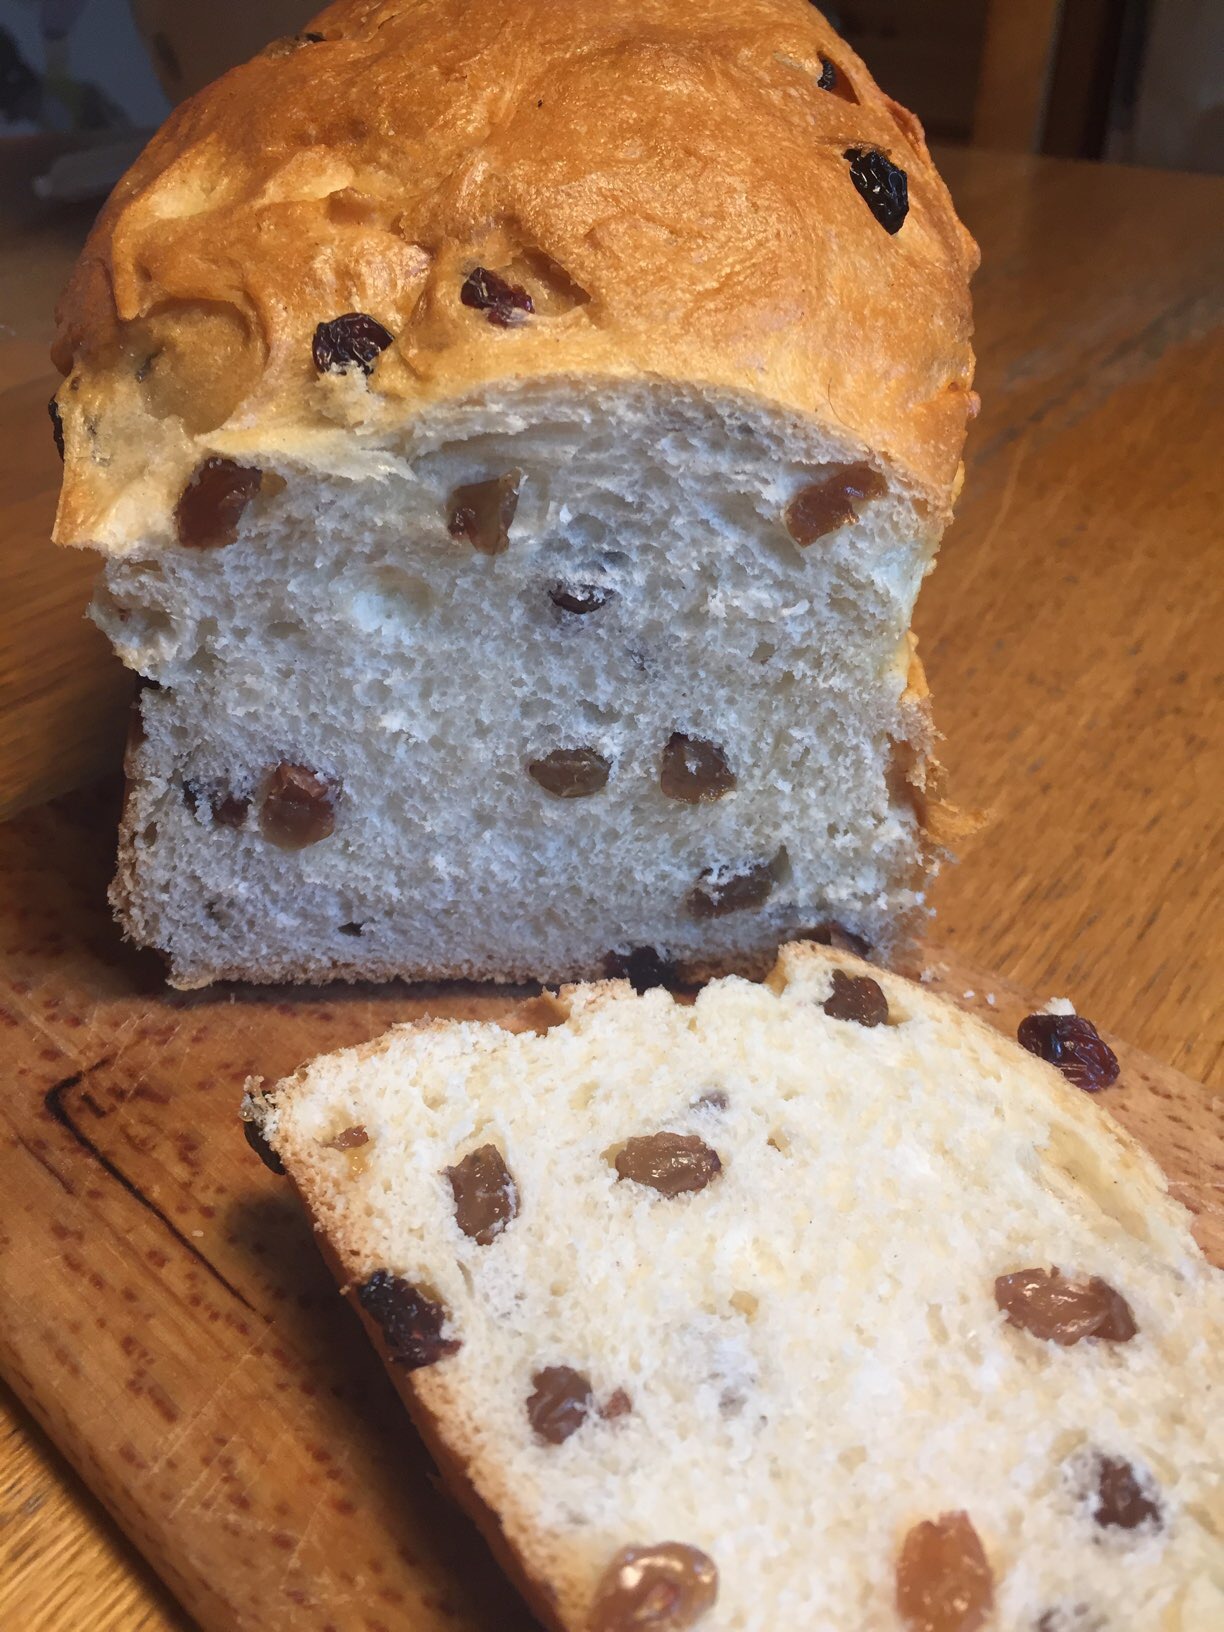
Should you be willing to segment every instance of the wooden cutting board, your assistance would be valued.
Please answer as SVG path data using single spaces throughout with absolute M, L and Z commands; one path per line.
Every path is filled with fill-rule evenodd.
M 424 1014 L 508 1017 L 521 993 L 470 987 L 167 991 L 156 959 L 122 948 L 104 902 L 116 812 L 114 795 L 95 794 L 39 809 L 0 832 L 0 1002 L 4 1093 L 0 1117 L 0 1370 L 206 1632 L 518 1632 L 532 1624 L 463 1517 L 442 1492 L 385 1378 L 335 1289 L 285 1183 L 264 1170 L 247 1148 L 235 1114 L 245 1076 L 280 1077 L 313 1054 L 373 1036 L 392 1022 Z M 1122 1081 L 1096 1101 L 1147 1144 L 1196 1218 L 1196 1235 L 1217 1263 L 1224 1263 L 1224 1140 L 1216 1103 L 1195 1082 L 1120 1044 Z M 928 953 L 935 985 L 1010 1031 L 1034 1002 L 997 981 Z

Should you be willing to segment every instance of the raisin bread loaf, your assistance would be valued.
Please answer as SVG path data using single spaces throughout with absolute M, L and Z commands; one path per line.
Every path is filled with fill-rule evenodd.
M 1224 1622 L 1224 1292 L 1149 1158 L 1057 1070 L 920 987 L 847 956 L 806 945 L 785 948 L 766 986 L 732 977 L 707 986 L 691 1006 L 617 982 L 562 990 L 549 1029 L 514 1036 L 488 1024 L 424 1023 L 315 1063 L 247 1103 L 311 1211 L 325 1247 L 427 1440 L 549 1626 L 567 1631 L 896 1632 L 1216 1632 Z
M 891 102 L 807 0 L 626 0 L 612 7 L 531 0 L 346 0 L 179 108 L 117 188 L 90 238 L 60 309 L 56 418 L 66 460 L 55 538 L 107 557 L 94 614 L 125 662 L 146 677 L 114 901 L 132 937 L 169 953 L 174 982 L 407 975 L 571 979 L 662 959 L 686 973 L 767 966 L 781 937 L 830 921 L 883 946 L 912 918 L 942 843 L 926 693 L 909 630 L 913 601 L 950 514 L 972 394 L 968 280 L 976 258 L 912 116 Z

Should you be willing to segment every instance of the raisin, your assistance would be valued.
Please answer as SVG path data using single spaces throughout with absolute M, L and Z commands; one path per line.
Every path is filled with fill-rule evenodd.
M 555 750 L 542 759 L 530 762 L 527 768 L 530 775 L 544 790 L 558 798 L 570 799 L 589 796 L 600 791 L 606 786 L 612 763 L 592 747 L 581 748 Z
M 669 739 L 663 751 L 660 775 L 660 787 L 665 797 L 691 804 L 715 802 L 736 787 L 737 777 L 730 767 L 723 748 L 712 740 L 691 737 L 677 731 Z
M 985 1623 L 993 1605 L 993 1575 L 976 1531 L 966 1512 L 943 1513 L 937 1520 L 921 1522 L 910 1529 L 903 1542 L 896 1569 L 896 1604 L 902 1619 L 911 1632 L 974 1632 Z
M 1098 1526 L 1131 1530 L 1149 1521 L 1162 1522 L 1161 1506 L 1146 1495 L 1130 1463 L 1125 1460 L 1101 1455 L 1097 1460 L 1095 1483 L 1095 1502 L 1092 1515 Z
M 348 921 L 338 926 L 338 932 L 347 936 L 358 937 L 362 935 L 364 928 L 364 923 L 353 921 Z
M 363 313 L 351 312 L 318 324 L 314 332 L 312 351 L 315 368 L 321 374 L 332 372 L 344 374 L 355 365 L 366 375 L 370 375 L 379 355 L 394 342 L 392 334 L 373 318 Z
M 704 869 L 688 896 L 687 904 L 690 915 L 699 919 L 713 918 L 763 905 L 772 893 L 776 880 L 777 859 L 773 861 L 755 861 L 733 868 L 725 866 Z
M 206 806 L 214 823 L 234 829 L 242 828 L 249 812 L 251 802 L 249 798 L 235 794 L 222 783 L 202 783 L 193 779 L 185 779 L 182 785 L 184 800 L 193 814 L 199 814 L 202 806 Z
M 679 977 L 677 966 L 667 960 L 653 947 L 643 946 L 631 949 L 627 954 L 609 953 L 604 960 L 604 969 L 610 979 L 627 979 L 639 995 L 650 989 L 677 984 Z
M 698 1136 L 665 1132 L 630 1138 L 615 1157 L 614 1163 L 619 1180 L 629 1180 L 648 1187 L 670 1198 L 686 1193 L 701 1191 L 721 1173 L 722 1165 L 719 1155 Z
M 589 1380 L 584 1374 L 564 1365 L 547 1367 L 535 1373 L 532 1379 L 534 1392 L 527 1398 L 526 1408 L 529 1421 L 536 1434 L 550 1444 L 559 1445 L 577 1431 L 594 1408 L 594 1398 Z
M 1021 1020 L 1017 1034 L 1019 1042 L 1026 1050 L 1058 1068 L 1071 1083 L 1087 1092 L 1095 1092 L 1112 1084 L 1119 1076 L 1119 1063 L 1115 1054 L 1099 1035 L 1091 1022 L 1077 1015 L 1035 1013 Z
M 449 496 L 447 527 L 452 537 L 466 539 L 478 552 L 492 556 L 502 553 L 509 547 L 509 529 L 515 517 L 523 473 L 517 469 L 503 475 L 456 488 Z
M 357 1297 L 362 1307 L 381 1329 L 390 1360 L 411 1370 L 427 1366 L 460 1350 L 460 1342 L 441 1335 L 449 1316 L 443 1305 L 420 1288 L 387 1270 L 377 1270 L 357 1290 Z
M 859 100 L 844 70 L 839 70 L 833 61 L 822 54 L 818 54 L 823 68 L 817 82 L 818 88 L 828 92 L 849 103 L 857 104 Z
M 1131 1308 L 1124 1297 L 1104 1279 L 1093 1276 L 1085 1284 L 1067 1280 L 1055 1266 L 1049 1270 L 1034 1268 L 999 1276 L 995 1282 L 995 1302 L 1012 1325 L 1039 1338 L 1069 1347 L 1088 1337 L 1114 1342 L 1128 1342 L 1138 1330 Z
M 530 314 L 535 310 L 531 297 L 522 286 L 510 283 L 496 273 L 478 266 L 467 277 L 460 290 L 460 301 L 470 308 L 484 311 L 489 322 L 497 326 L 509 327 L 521 320 L 520 314 Z
M 891 235 L 900 231 L 908 213 L 908 181 L 906 172 L 897 166 L 880 150 L 854 147 L 846 150 L 843 156 L 849 163 L 851 180 L 879 224 Z
M 282 761 L 270 773 L 259 815 L 260 828 L 265 838 L 283 850 L 299 850 L 326 839 L 334 832 L 336 801 L 341 790 L 340 785 L 306 766 Z
M 323 1142 L 327 1148 L 338 1151 L 347 1151 L 362 1147 L 369 1142 L 369 1136 L 365 1126 L 359 1124 L 344 1128 L 330 1139 Z
M 622 1388 L 618 1388 L 610 1395 L 600 1408 L 600 1416 L 606 1420 L 614 1420 L 632 1412 L 632 1400 L 626 1391 Z
M 277 1175 L 284 1175 L 286 1170 L 279 1157 L 267 1140 L 259 1124 L 253 1120 L 244 1120 L 242 1124 L 245 1139 L 251 1149 L 271 1172 Z
M 832 974 L 832 992 L 823 1005 L 823 1012 L 831 1018 L 852 1022 L 867 1028 L 873 1028 L 888 1022 L 889 1012 L 886 996 L 878 983 L 870 977 L 851 975 L 840 969 L 835 969 Z
M 585 615 L 602 609 L 610 600 L 612 592 L 591 584 L 574 584 L 559 582 L 550 587 L 549 594 L 551 602 L 562 611 L 576 615 Z
M 728 1095 L 722 1089 L 711 1089 L 704 1092 L 692 1101 L 692 1109 L 708 1109 L 719 1112 L 725 1111 L 729 1105 Z
M 870 957 L 872 949 L 870 941 L 833 920 L 827 920 L 810 929 L 796 932 L 794 938 L 848 952 L 865 959 Z
M 712 1559 L 700 1549 L 683 1543 L 667 1542 L 650 1546 L 627 1546 L 615 1555 L 599 1581 L 587 1624 L 590 1632 L 688 1632 L 715 1604 L 718 1591 L 718 1571 Z
M 62 423 L 62 418 L 56 397 L 52 396 L 47 405 L 48 411 L 52 426 L 54 442 L 61 461 L 65 460 L 65 444 Z
M 834 468 L 819 480 L 803 488 L 791 499 L 784 513 L 784 521 L 791 538 L 801 547 L 806 547 L 857 519 L 857 505 L 883 496 L 888 489 L 884 478 L 872 467 L 863 463 Z
M 480 1245 L 490 1245 L 518 1212 L 517 1188 L 500 1151 L 491 1143 L 469 1152 L 456 1166 L 445 1169 L 452 1188 L 456 1221 L 461 1231 Z
M 179 498 L 175 511 L 176 530 L 180 544 L 194 548 L 213 548 L 226 546 L 235 542 L 240 521 L 245 509 L 261 488 L 262 471 L 219 456 L 210 456 L 198 467 Z

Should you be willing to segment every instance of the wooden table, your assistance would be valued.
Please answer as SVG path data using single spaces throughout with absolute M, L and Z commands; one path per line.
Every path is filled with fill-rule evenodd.
M 990 810 L 993 819 L 936 887 L 935 943 L 1038 994 L 1069 994 L 1101 1024 L 1219 1089 L 1224 1080 L 1221 1027 L 1222 686 L 1224 583 L 1220 548 L 1224 350 L 1219 324 L 1224 271 L 1224 183 L 1208 178 L 960 152 L 944 155 L 944 171 L 985 256 L 977 287 L 982 416 L 971 437 L 966 491 L 937 572 L 921 598 L 918 623 L 958 799 Z M 164 1632 L 189 1625 L 69 1471 L 11 1401 L 0 1402 L 0 1626 L 19 1632 Z M 46 486 L 51 465 L 30 468 L 29 482 Z

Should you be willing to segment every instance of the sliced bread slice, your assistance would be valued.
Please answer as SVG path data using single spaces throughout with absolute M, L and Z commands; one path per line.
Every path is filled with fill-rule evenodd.
M 564 989 L 533 1033 L 441 1021 L 398 1028 L 377 1042 L 316 1061 L 247 1105 L 304 1198 L 334 1264 L 427 1442 L 547 1625 L 568 1632 L 839 1632 L 917 1628 L 921 1632 L 1217 1632 L 1224 1623 L 1224 1279 L 1204 1261 L 1154 1165 L 1091 1099 L 1045 1063 L 921 987 L 836 951 L 789 946 L 765 986 L 724 978 L 688 1004 L 619 983 Z

